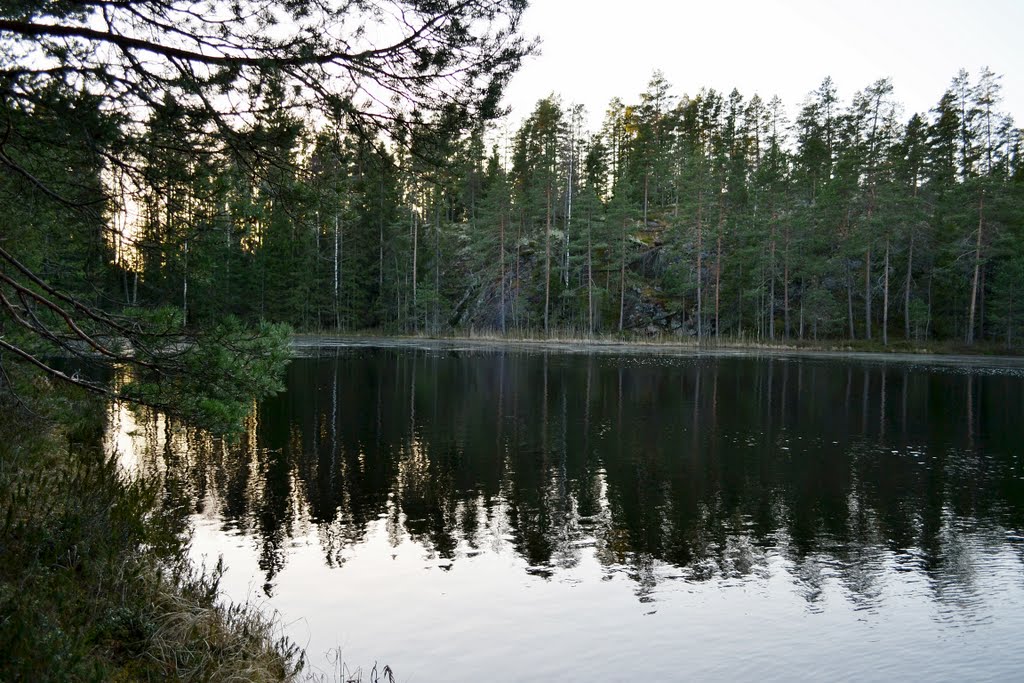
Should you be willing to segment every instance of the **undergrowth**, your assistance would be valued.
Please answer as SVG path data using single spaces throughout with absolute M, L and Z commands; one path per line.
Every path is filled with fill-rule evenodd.
M 300 650 L 280 636 L 277 625 L 253 607 L 223 605 L 217 596 L 221 567 L 209 572 L 196 570 L 188 561 L 180 513 L 159 508 L 156 484 L 130 478 L 103 449 L 103 406 L 90 398 L 71 396 L 38 377 L 13 383 L 5 375 L 0 386 L 0 680 L 48 680 L 147 681 L 166 680 L 271 681 L 295 679 L 304 661 Z

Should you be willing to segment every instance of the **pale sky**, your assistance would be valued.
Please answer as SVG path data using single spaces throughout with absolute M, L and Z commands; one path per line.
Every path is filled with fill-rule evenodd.
M 1003 110 L 1011 113 L 1019 127 L 1024 123 L 1024 0 L 864 0 L 844 2 L 829 0 L 727 0 L 696 2 L 685 0 L 533 0 L 524 18 L 524 32 L 542 38 L 541 56 L 528 60 L 509 86 L 505 102 L 513 109 L 510 123 L 514 126 L 531 112 L 537 100 L 554 92 L 566 103 L 585 104 L 592 130 L 599 126 L 611 97 L 617 96 L 627 103 L 637 103 L 655 68 L 663 71 L 674 95 L 695 94 L 702 86 L 728 93 L 734 86 L 747 98 L 756 93 L 766 100 L 778 93 L 792 117 L 807 94 L 831 74 L 844 105 L 854 93 L 882 77 L 892 77 L 896 99 L 904 105 L 904 119 L 914 112 L 932 109 L 960 68 L 968 69 L 974 79 L 984 65 L 1002 76 Z

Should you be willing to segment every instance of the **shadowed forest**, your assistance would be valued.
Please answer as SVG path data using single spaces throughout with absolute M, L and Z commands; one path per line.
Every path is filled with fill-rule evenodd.
M 787 102 L 709 90 L 679 97 L 657 72 L 636 103 L 612 100 L 599 131 L 584 130 L 584 112 L 555 96 L 544 99 L 517 128 L 480 127 L 466 134 L 420 136 L 404 145 L 340 125 L 313 125 L 290 115 L 283 96 L 273 115 L 240 133 L 247 142 L 195 159 L 178 158 L 175 141 L 198 133 L 172 99 L 155 106 L 145 137 L 153 150 L 130 175 L 106 168 L 82 146 L 80 184 L 118 184 L 123 201 L 102 214 L 102 224 L 60 224 L 74 239 L 58 239 L 31 204 L 18 243 L 47 251 L 45 273 L 62 285 L 125 305 L 178 305 L 195 324 L 229 315 L 290 323 L 301 330 L 374 330 L 405 333 L 514 332 L 634 333 L 704 339 L 723 335 L 751 340 L 832 339 L 982 341 L 1014 347 L 1024 318 L 1024 184 L 1020 131 L 1000 106 L 1000 77 L 986 70 L 958 73 L 931 112 L 905 115 L 889 80 L 879 80 L 845 100 L 828 78 L 787 119 Z M 105 120 L 88 96 L 58 91 L 26 129 L 87 140 Z M 39 155 L 32 167 L 56 162 Z M 103 227 L 116 223 L 115 239 Z

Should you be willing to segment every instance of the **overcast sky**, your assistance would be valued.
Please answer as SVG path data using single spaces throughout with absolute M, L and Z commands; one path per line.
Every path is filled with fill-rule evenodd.
M 1024 0 L 865 0 L 842 2 L 830 0 L 725 0 L 697 2 L 689 0 L 533 0 L 525 16 L 525 32 L 542 38 L 542 55 L 528 60 L 509 86 L 506 103 L 513 108 L 513 125 L 529 114 L 538 99 L 555 92 L 567 103 L 585 104 L 593 128 L 600 124 L 610 98 L 618 96 L 628 103 L 637 102 L 655 68 L 663 71 L 675 95 L 694 94 L 703 86 L 728 93 L 735 86 L 746 98 L 757 92 L 766 100 L 778 93 L 792 115 L 807 94 L 831 74 L 843 102 L 878 78 L 891 77 L 906 114 L 932 109 L 959 69 L 965 68 L 975 77 L 983 65 L 1002 75 L 1003 109 L 1013 115 L 1018 127 L 1024 123 Z

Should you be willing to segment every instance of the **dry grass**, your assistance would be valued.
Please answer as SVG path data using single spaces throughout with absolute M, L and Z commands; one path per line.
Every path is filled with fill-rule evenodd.
M 334 669 L 330 672 L 321 672 L 308 675 L 307 680 L 313 683 L 396 683 L 396 676 L 389 665 L 380 666 L 375 662 L 371 668 L 365 671 L 362 667 L 352 668 L 343 660 L 340 647 L 327 652 L 327 658 Z
M 184 680 L 243 681 L 263 682 L 295 680 L 302 669 L 304 657 L 300 649 L 282 635 L 279 622 L 265 615 L 254 605 L 225 605 L 217 600 L 217 586 L 222 566 L 212 575 L 185 566 L 174 576 L 158 575 L 151 589 L 156 601 L 154 605 L 155 627 L 147 647 L 151 665 L 167 678 Z
M 9 390 L 0 394 L 0 476 L 0 680 L 227 681 L 284 681 L 297 679 L 304 662 L 302 651 L 281 636 L 278 622 L 251 605 L 226 605 L 219 598 L 218 584 L 222 567 L 209 572 L 192 567 L 187 560 L 181 511 L 161 510 L 155 483 L 130 479 L 102 449 L 103 413 L 91 400 L 66 398 L 50 391 L 32 400 L 29 385 L 21 385 L 21 395 L 32 402 L 32 414 L 20 407 Z
M 698 341 L 695 337 L 682 337 L 664 331 L 654 335 L 639 331 L 589 334 L 584 330 L 565 328 L 553 330 L 546 334 L 539 330 L 513 329 L 503 333 L 491 329 L 450 330 L 437 334 L 393 334 L 375 330 L 365 330 L 356 332 L 298 335 L 292 338 L 302 344 L 314 344 L 319 339 L 350 339 L 367 340 L 383 338 L 401 340 L 424 340 L 497 344 L 510 343 L 539 346 L 557 344 L 571 345 L 584 348 L 629 350 L 634 349 L 714 351 L 808 352 L 937 355 L 1021 356 L 1022 350 L 991 343 L 978 343 L 970 346 L 950 341 L 909 341 L 895 338 L 887 346 L 876 340 L 821 339 L 817 340 L 792 338 L 771 340 L 746 334 L 705 337 Z

